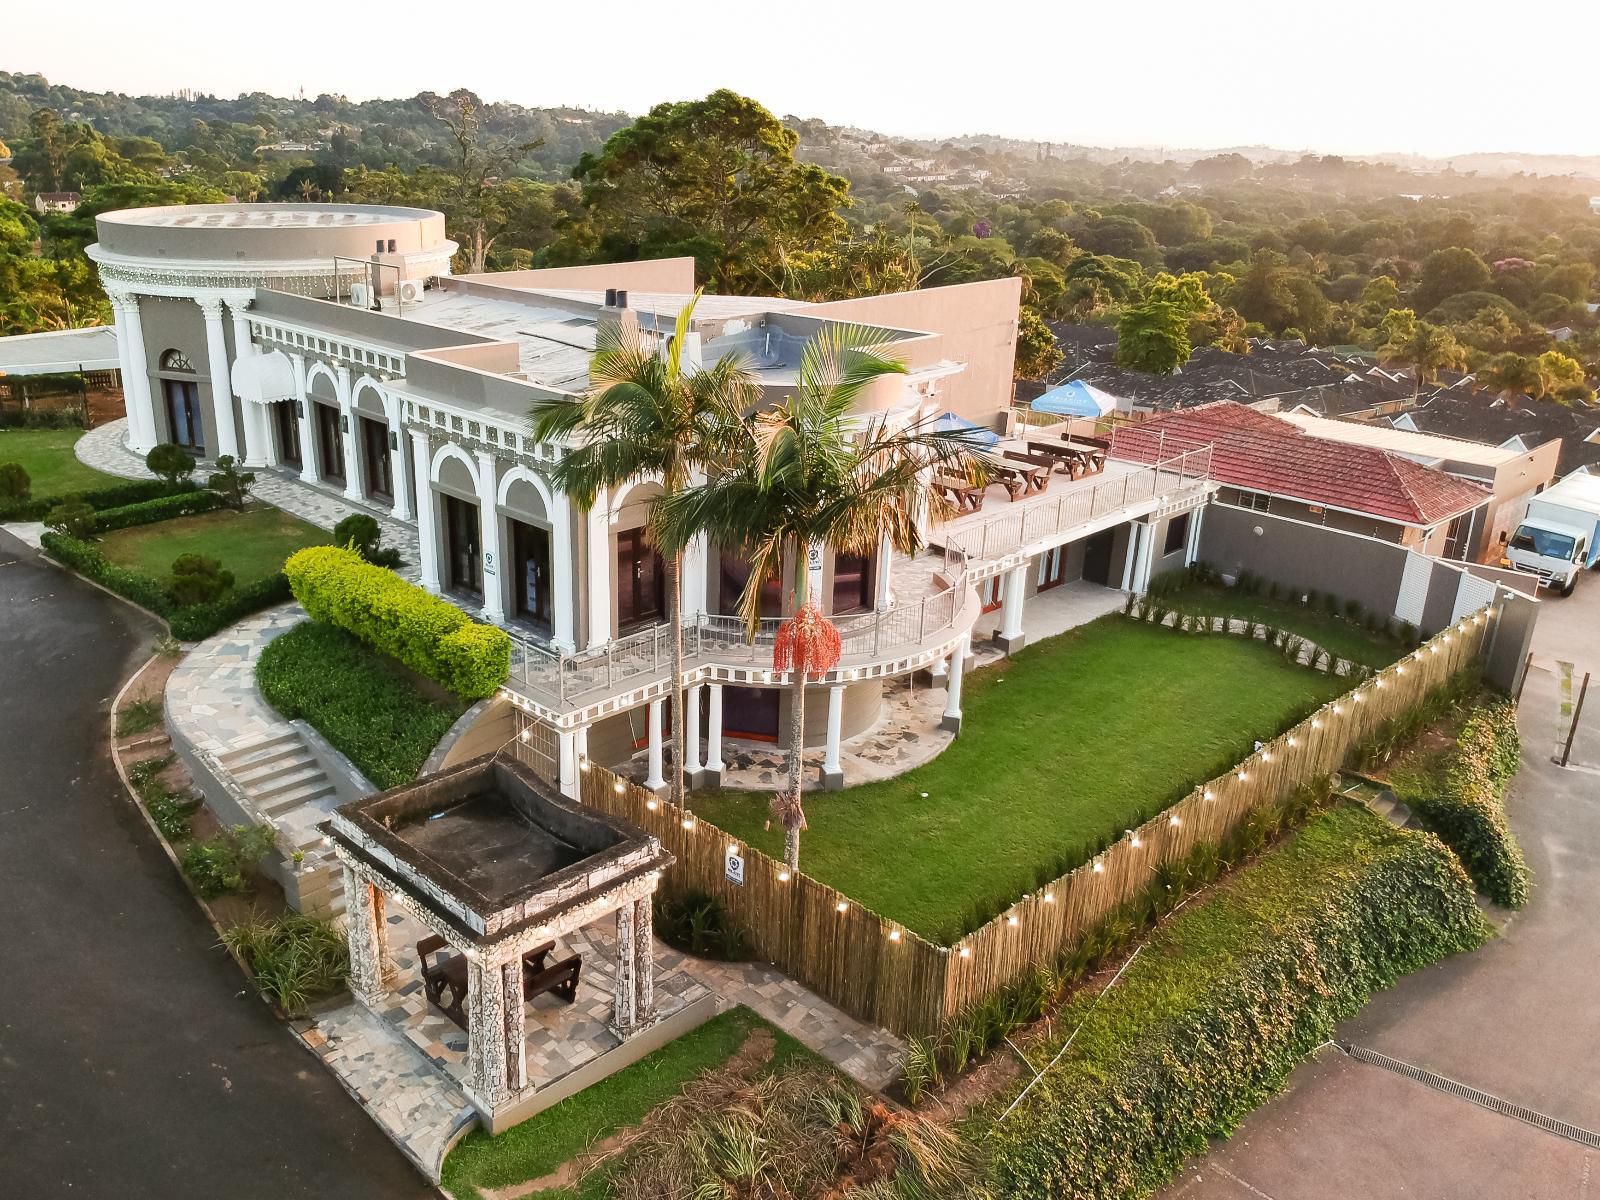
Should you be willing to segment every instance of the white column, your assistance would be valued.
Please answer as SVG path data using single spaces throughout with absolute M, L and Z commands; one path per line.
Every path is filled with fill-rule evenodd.
M 946 730 L 959 733 L 962 719 L 961 704 L 961 697 L 964 663 L 968 648 L 967 643 L 968 639 L 964 637 L 956 646 L 950 655 L 947 686 L 947 699 L 941 727 Z
M 823 782 L 826 789 L 833 790 L 843 787 L 843 778 L 840 760 L 844 687 L 840 684 L 829 687 L 825 748 L 822 770 Z
M 1138 522 L 1130 522 L 1128 529 L 1128 539 L 1121 585 L 1121 590 L 1125 592 L 1132 590 L 1134 583 L 1133 575 L 1139 541 L 1141 536 L 1142 524 Z
M 308 396 L 306 363 L 303 355 L 293 353 L 290 357 L 294 373 L 297 411 L 300 434 L 302 468 L 300 476 L 302 481 L 313 484 L 319 481 L 318 459 L 319 455 L 314 428 L 312 402 Z
M 223 321 L 223 301 L 217 297 L 202 297 L 196 300 L 204 317 L 213 412 L 217 433 L 214 459 L 228 454 L 238 460 L 240 452 Z
M 578 757 L 577 730 L 558 732 L 559 764 L 559 787 L 562 795 L 575 800 L 580 799 L 578 775 Z
M 336 392 L 340 413 L 344 469 L 346 480 L 344 494 L 347 499 L 359 501 L 364 498 L 360 468 L 358 428 L 353 408 L 352 387 L 352 377 L 349 368 L 341 366 L 336 369 Z
M 709 686 L 707 745 L 706 749 L 705 770 L 720 773 L 725 769 L 722 754 L 723 710 L 723 684 L 712 682 Z
M 244 430 L 243 461 L 245 466 L 255 468 L 278 465 L 271 435 L 266 405 L 241 401 L 245 426 Z M 245 313 L 246 300 L 228 300 L 234 343 L 234 363 L 253 356 L 256 352 Z
M 1200 536 L 1201 523 L 1206 509 L 1204 505 L 1191 510 L 1190 525 L 1184 559 L 1185 566 L 1190 566 L 1197 560 Z
M 1135 590 L 1142 594 L 1148 589 L 1153 567 L 1155 539 L 1155 526 L 1147 523 L 1143 528 L 1138 561 L 1136 567 L 1136 579 Z
M 703 685 L 697 684 L 686 689 L 685 700 L 685 754 L 684 771 L 690 786 L 698 786 L 702 768 L 700 741 L 700 701 Z
M 582 763 L 590 760 L 589 749 L 589 725 L 579 726 L 576 732 L 576 749 L 580 764 L 580 770 Z
M 492 451 L 478 450 L 477 455 L 477 474 L 485 617 L 497 625 L 506 621 L 504 576 L 501 549 L 501 523 L 498 507 L 496 458 Z
M 391 513 L 397 520 L 410 521 L 414 518 L 411 490 L 408 486 L 409 463 L 406 451 L 406 435 L 402 418 L 402 404 L 400 398 L 385 390 L 384 401 L 391 446 L 391 469 L 394 498 Z
M 1022 624 L 1025 604 L 1026 577 L 1029 565 L 1026 561 L 1008 571 L 1005 577 L 1002 604 L 1002 627 L 996 640 L 1008 655 L 1021 649 L 1025 641 Z
M 648 775 L 644 785 L 647 789 L 658 791 L 666 786 L 663 771 L 663 741 L 662 718 L 663 700 L 656 699 L 649 702 L 648 709 Z
M 884 534 L 880 539 L 877 561 L 876 596 L 875 606 L 879 613 L 893 608 L 894 599 L 892 585 L 893 546 L 888 535 Z
M 125 405 L 128 411 L 130 448 L 143 457 L 157 442 L 157 426 L 137 295 L 129 295 L 119 314 L 118 342 L 125 342 L 127 369 L 124 375 Z
M 132 301 L 122 293 L 115 292 L 108 294 L 113 310 L 119 365 L 119 370 L 124 398 L 130 444 L 138 439 L 135 430 L 140 427 L 141 414 L 137 415 L 131 402 L 132 374 L 129 364 L 127 326 L 124 308 Z
M 440 590 L 440 571 L 437 526 L 437 506 L 430 480 L 430 454 L 427 434 L 420 430 L 412 430 L 411 437 L 417 492 L 417 519 L 419 536 L 421 584 L 428 591 L 437 594 Z
M 573 538 L 570 502 L 566 494 L 558 490 L 553 494 L 550 512 L 551 527 L 553 641 L 562 651 L 572 651 L 576 648 L 575 631 L 576 599 L 573 581 Z
M 613 589 L 613 568 L 609 529 L 609 495 L 601 489 L 587 515 L 588 593 L 588 648 L 593 649 L 606 645 L 611 639 L 611 600 Z

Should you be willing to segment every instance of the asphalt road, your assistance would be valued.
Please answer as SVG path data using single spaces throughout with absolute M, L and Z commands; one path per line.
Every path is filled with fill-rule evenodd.
M 48 565 L 0 531 L 0 1196 L 179 1200 L 183 1198 L 412 1198 L 434 1194 L 362 1111 L 244 986 L 244 981 L 121 788 L 105 745 L 108 706 L 122 682 L 148 653 L 158 628 L 137 611 Z
M 1372 1049 L 1580 1128 L 1600 1132 L 1600 1089 L 1595 1086 L 1595 1050 L 1600 1041 L 1600 740 L 1600 679 L 1592 686 L 1570 767 L 1562 769 L 1550 761 L 1566 722 L 1560 711 L 1562 674 L 1600 671 L 1600 576 L 1590 575 L 1572 598 L 1547 600 L 1535 633 L 1534 658 L 1519 712 L 1525 762 L 1507 800 L 1510 817 L 1535 876 L 1532 899 L 1523 913 L 1495 917 L 1502 934 L 1489 945 L 1405 978 L 1340 1028 L 1339 1040 Z M 1414 1197 L 1458 1200 L 1600 1200 L 1600 1152 L 1338 1053 L 1327 1051 L 1295 1072 L 1284 1095 L 1252 1114 L 1232 1137 L 1195 1162 L 1165 1195 L 1171 1200 L 1317 1200 L 1338 1197 Z

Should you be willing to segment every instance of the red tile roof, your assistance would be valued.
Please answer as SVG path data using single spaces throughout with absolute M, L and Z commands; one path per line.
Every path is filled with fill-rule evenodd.
M 1118 430 L 1113 436 L 1113 457 L 1150 463 L 1209 443 L 1212 447 L 1210 476 L 1218 482 L 1315 504 L 1355 511 L 1390 521 L 1420 526 L 1435 526 L 1488 500 L 1489 490 L 1392 453 L 1311 436 L 1289 422 L 1233 401 L 1221 401 L 1160 415 Z

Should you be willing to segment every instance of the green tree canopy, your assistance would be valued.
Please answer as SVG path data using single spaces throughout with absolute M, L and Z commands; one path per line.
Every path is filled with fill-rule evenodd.
M 1491 280 L 1490 268 L 1477 253 L 1465 247 L 1455 246 L 1433 251 L 1423 261 L 1412 299 L 1416 311 L 1430 311 L 1443 301 L 1460 293 L 1486 290 Z
M 1187 359 L 1191 351 L 1189 328 L 1190 313 L 1175 303 L 1157 300 L 1125 309 L 1118 323 L 1118 339 L 1116 361 L 1120 365 L 1155 374 L 1170 374 Z

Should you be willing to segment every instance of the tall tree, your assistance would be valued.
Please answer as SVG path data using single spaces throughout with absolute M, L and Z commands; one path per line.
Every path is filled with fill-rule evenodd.
M 799 253 L 830 249 L 846 228 L 840 210 L 849 203 L 847 181 L 794 157 L 799 137 L 757 102 L 722 88 L 702 100 L 658 105 L 631 125 L 613 134 L 598 153 L 582 155 L 573 174 L 584 186 L 584 203 L 602 234 L 602 252 L 612 257 L 695 254 L 720 292 L 747 293 L 781 286 L 785 258 Z
M 1024 306 L 1019 309 L 1018 331 L 1015 360 L 1015 375 L 1020 378 L 1034 380 L 1041 379 L 1061 363 L 1063 356 L 1053 334 L 1039 313 L 1031 307 Z
M 1118 323 L 1117 364 L 1155 374 L 1170 374 L 1188 358 L 1191 351 L 1189 335 L 1189 314 L 1176 303 L 1154 300 L 1138 306 L 1125 309 Z
M 663 349 L 628 313 L 620 322 L 600 326 L 590 367 L 591 388 L 581 401 L 552 398 L 535 405 L 530 415 L 537 440 L 577 442 L 552 471 L 552 481 L 584 508 L 591 507 L 601 489 L 613 489 L 644 475 L 659 478 L 664 498 L 653 507 L 646 531 L 664 557 L 673 686 L 671 696 L 674 755 L 671 795 L 675 804 L 684 804 L 685 723 L 683 709 L 683 646 L 681 584 L 684 550 L 693 531 L 681 538 L 660 520 L 664 505 L 685 490 L 695 473 L 719 468 L 746 437 L 744 414 L 759 399 L 759 387 L 736 355 L 725 356 L 705 370 L 689 370 L 682 357 L 695 306 L 692 302 L 680 310 L 671 343 Z
M 443 98 L 432 98 L 428 111 L 449 130 L 453 143 L 450 184 L 445 197 L 446 211 L 464 239 L 463 247 L 470 272 L 480 273 L 486 270 L 488 254 L 506 218 L 497 196 L 497 186 L 527 154 L 543 145 L 543 138 L 520 142 L 489 134 L 484 127 L 483 104 L 474 93 L 461 88 Z
M 1543 387 L 1540 373 L 1532 359 L 1517 353 L 1508 351 L 1496 355 L 1475 373 L 1475 384 L 1491 391 L 1500 396 L 1523 395 L 1539 395 Z
M 926 510 L 937 520 L 949 514 L 947 504 L 927 487 L 932 466 L 982 475 L 979 443 L 972 434 L 934 431 L 927 421 L 896 429 L 880 418 L 862 427 L 852 404 L 873 381 L 906 368 L 882 353 L 888 333 L 848 326 L 830 326 L 812 338 L 803 352 L 795 394 L 753 420 L 753 446 L 726 470 L 657 506 L 669 540 L 676 545 L 705 530 L 723 545 L 743 547 L 753 568 L 739 606 L 752 638 L 759 626 L 762 583 L 792 569 L 790 614 L 779 631 L 773 667 L 791 673 L 787 788 L 773 797 L 772 810 L 785 828 L 785 861 L 798 869 L 800 834 L 806 823 L 802 803 L 805 692 L 808 676 L 829 670 L 839 657 L 839 636 L 812 593 L 807 560 L 810 547 L 825 547 L 842 554 L 871 554 L 885 536 L 900 553 L 914 555 L 923 545 L 917 514 Z
M 1469 248 L 1455 246 L 1434 251 L 1423 260 L 1415 292 L 1412 297 L 1414 310 L 1427 314 L 1443 301 L 1460 293 L 1486 290 L 1492 276 L 1489 267 L 1479 255 Z

